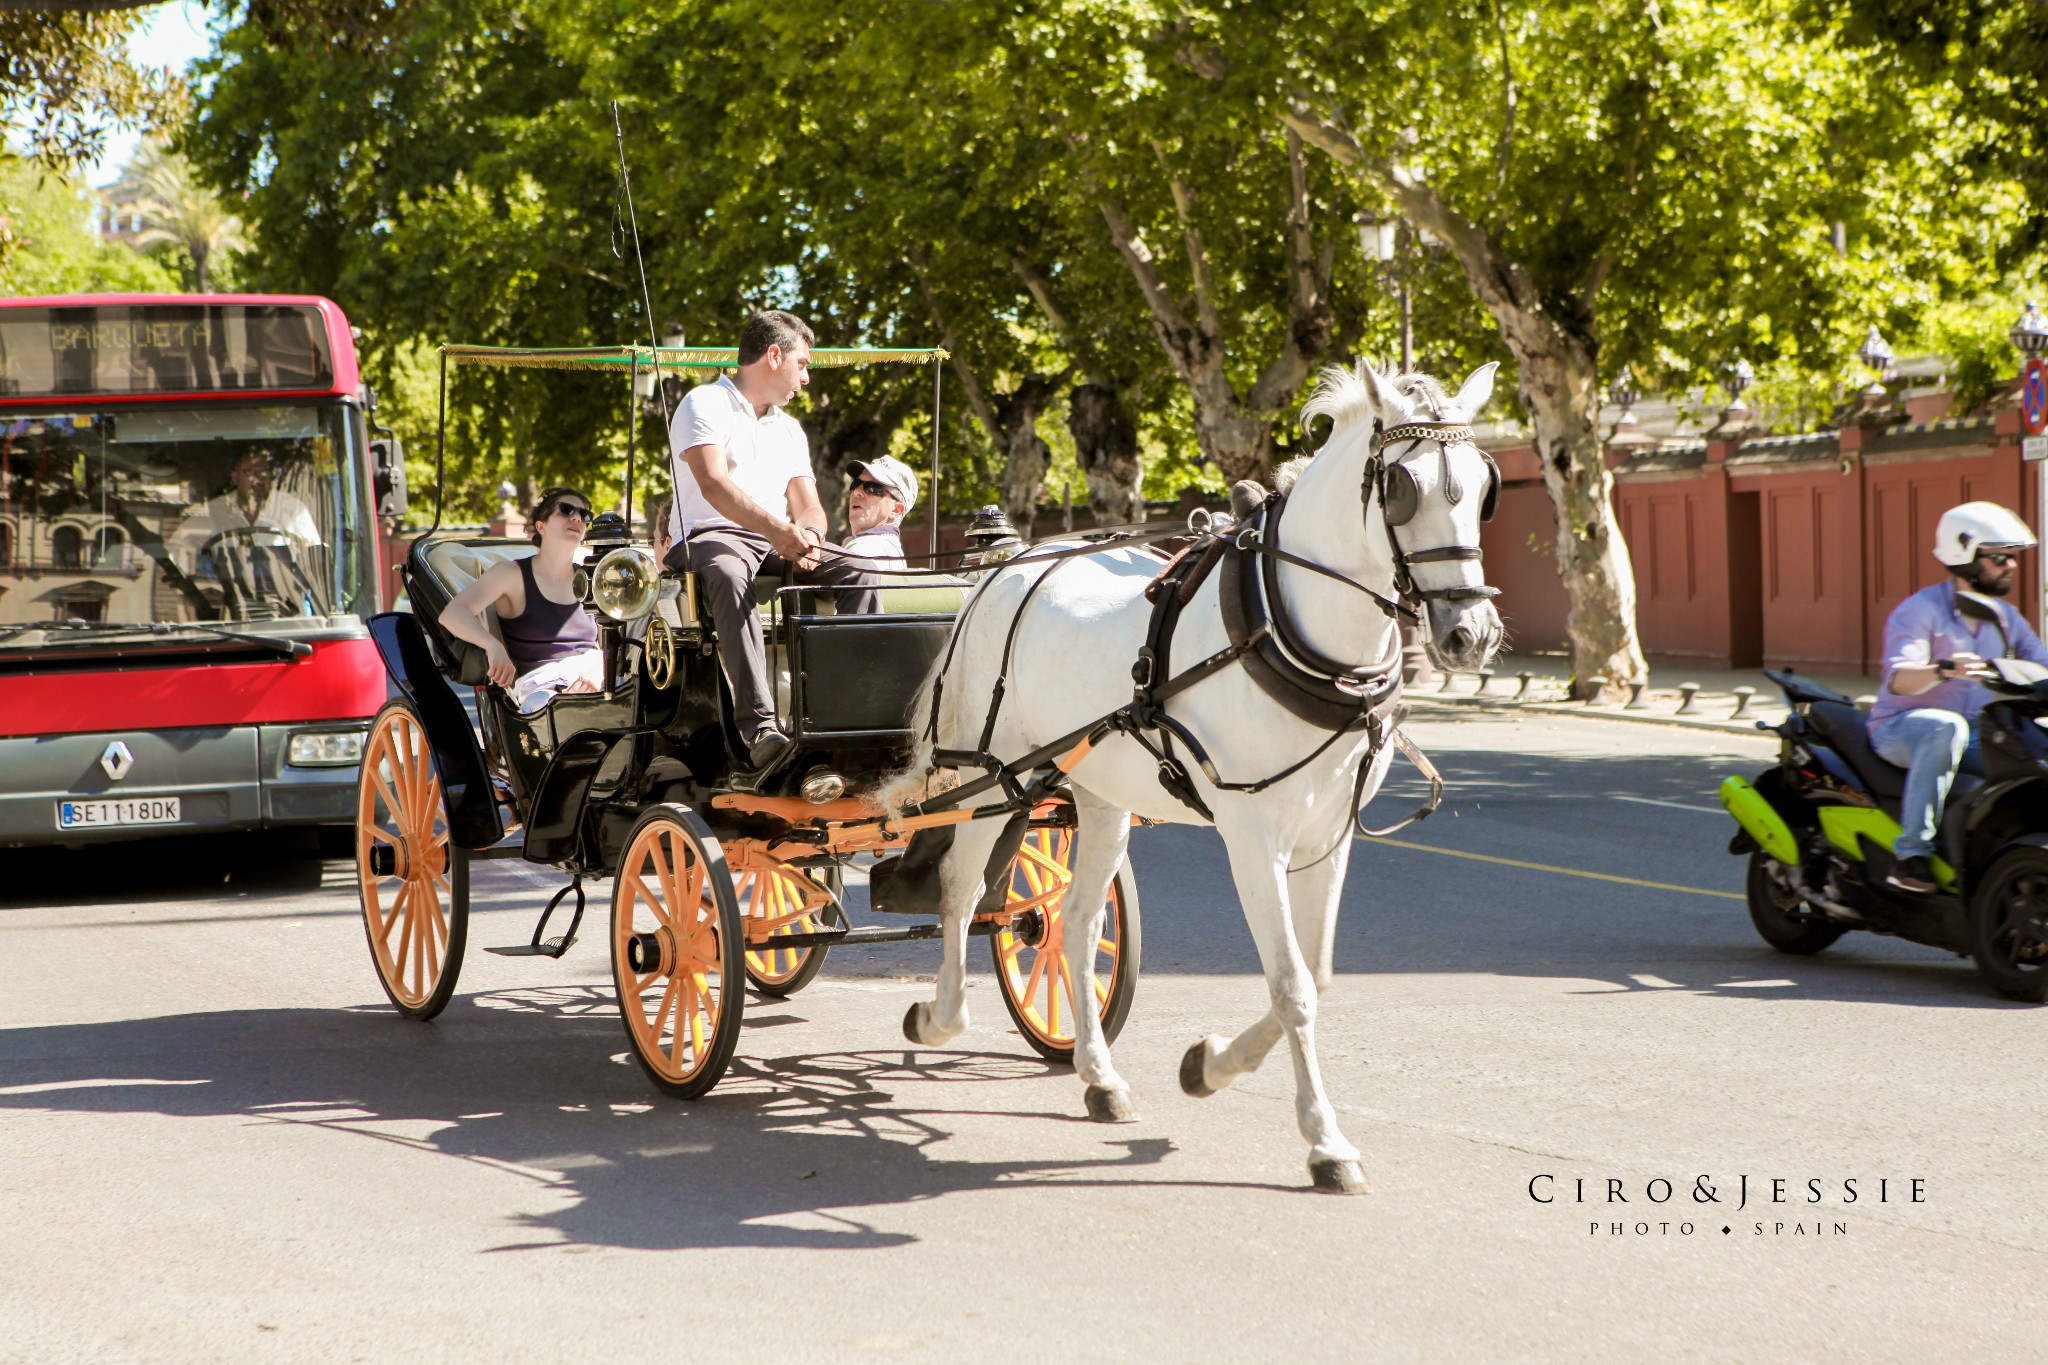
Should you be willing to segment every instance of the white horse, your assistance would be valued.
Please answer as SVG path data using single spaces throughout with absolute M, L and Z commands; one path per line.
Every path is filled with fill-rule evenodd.
M 1369 799 L 1383 781 L 1395 745 L 1299 720 L 1239 664 L 1226 667 L 1170 699 L 1165 710 L 1206 748 L 1222 783 L 1263 780 L 1338 738 L 1300 770 L 1257 793 L 1221 789 L 1191 763 L 1188 771 L 1221 836 L 1270 989 L 1270 1009 L 1233 1040 L 1211 1034 L 1191 1047 L 1180 1070 L 1183 1089 L 1203 1097 L 1257 1067 L 1284 1033 L 1294 1059 L 1297 1114 L 1315 1187 L 1352 1194 L 1367 1189 L 1356 1149 L 1342 1134 L 1320 1078 L 1314 1039 L 1317 997 L 1331 975 L 1333 929 L 1348 860 L 1355 799 Z M 1328 440 L 1296 476 L 1275 537 L 1281 549 L 1393 598 L 1399 556 L 1409 563 L 1409 590 L 1425 603 L 1429 645 L 1440 666 L 1471 672 L 1489 661 L 1503 634 L 1478 562 L 1480 522 L 1498 488 L 1498 473 L 1464 427 L 1490 396 L 1495 365 L 1474 371 L 1453 400 L 1422 375 L 1388 381 L 1362 362 L 1357 373 L 1330 368 L 1301 415 L 1332 419 Z M 1109 551 L 1038 568 L 1027 558 L 985 578 L 961 619 L 953 650 L 927 683 L 912 720 L 923 728 L 933 685 L 940 685 L 935 747 L 971 751 L 979 742 L 1014 620 L 1022 612 L 988 752 L 1013 761 L 1132 701 L 1132 665 L 1146 639 L 1151 607 L 1142 594 L 1159 561 L 1129 551 Z M 1094 1001 L 1095 949 L 1110 882 L 1125 852 L 1132 818 L 1202 824 L 1200 815 L 1161 786 L 1158 759 L 1127 734 L 1111 734 L 1071 771 L 1078 823 L 1063 945 L 1076 1001 Z M 1363 669 L 1399 669 L 1398 623 L 1365 592 L 1296 564 L 1278 562 L 1279 603 L 1297 635 L 1325 658 Z M 960 824 L 938 873 L 945 948 L 934 1001 L 914 1004 L 903 1026 L 913 1044 L 942 1046 L 968 1027 L 964 985 L 967 927 L 1002 820 Z M 1115 1068 L 1095 1010 L 1079 1008 L 1074 1059 L 1092 1118 L 1115 1121 L 1134 1118 L 1127 1084 Z M 1220 573 L 1211 573 L 1185 608 L 1172 647 L 1171 675 L 1227 648 Z M 904 777 L 915 785 L 929 771 L 933 744 L 928 736 Z

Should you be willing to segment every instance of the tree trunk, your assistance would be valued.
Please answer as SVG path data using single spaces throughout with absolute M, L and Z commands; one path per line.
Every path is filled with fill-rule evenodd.
M 1509 339 L 1516 356 L 1523 399 L 1533 418 L 1535 450 L 1557 520 L 1556 559 L 1570 601 L 1566 629 L 1575 700 L 1617 694 L 1621 683 L 1647 679 L 1647 667 L 1636 636 L 1636 598 L 1632 564 L 1612 504 L 1613 481 L 1597 429 L 1598 384 L 1592 355 L 1576 345 L 1536 353 Z
M 994 428 L 990 433 L 1005 456 L 1004 509 L 1020 536 L 1030 538 L 1043 482 L 1051 457 L 1050 447 L 1036 434 L 1035 423 L 1046 406 L 1052 401 L 1068 375 L 1064 372 L 1057 375 L 1027 375 L 1013 392 L 996 396 L 993 405 Z
M 1143 519 L 1142 474 L 1137 431 L 1113 387 L 1091 383 L 1078 386 L 1070 393 L 1068 425 L 1076 444 L 1079 463 L 1086 479 L 1090 512 L 1098 526 L 1136 523 Z
M 1324 356 L 1349 347 L 1357 332 L 1339 333 L 1329 301 L 1335 242 L 1315 243 L 1302 137 L 1290 129 L 1285 137 L 1291 188 L 1284 227 L 1289 323 L 1280 351 L 1269 359 L 1248 388 L 1241 392 L 1228 373 L 1229 345 L 1205 241 L 1197 223 L 1195 191 L 1177 175 L 1168 178 L 1189 269 L 1191 296 L 1184 305 L 1161 273 L 1152 252 L 1120 199 L 1101 193 L 1097 202 L 1112 241 L 1144 296 L 1161 346 L 1192 397 L 1198 445 L 1230 481 L 1267 479 L 1277 447 L 1276 435 L 1299 391 Z

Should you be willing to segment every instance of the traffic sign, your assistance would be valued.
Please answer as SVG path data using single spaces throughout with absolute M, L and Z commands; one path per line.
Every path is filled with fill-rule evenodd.
M 2028 462 L 2036 462 L 2048 460 L 2048 435 L 2023 436 L 2021 444 L 2022 460 Z
M 2048 422 L 2048 363 L 2038 357 L 2028 360 L 2021 390 L 2021 407 L 2025 431 L 2029 433 L 2039 433 Z

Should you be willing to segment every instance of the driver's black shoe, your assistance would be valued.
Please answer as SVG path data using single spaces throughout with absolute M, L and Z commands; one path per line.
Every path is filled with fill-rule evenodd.
M 749 764 L 757 771 L 767 769 L 789 749 L 793 741 L 778 729 L 770 727 L 760 732 L 749 745 Z
M 1930 894 L 1937 890 L 1928 858 L 1913 856 L 1899 859 L 1887 874 L 1885 880 L 1888 885 L 1915 894 Z

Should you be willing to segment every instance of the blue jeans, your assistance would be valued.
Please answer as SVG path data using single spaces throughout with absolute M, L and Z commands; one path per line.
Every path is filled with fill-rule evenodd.
M 1975 725 L 1956 712 L 1929 708 L 1896 713 L 1869 728 L 1873 747 L 1883 759 L 1909 770 L 1901 803 L 1901 832 L 1893 846 L 1899 859 L 1930 856 L 1935 852 L 1938 821 L 1957 770 L 1982 774 Z

